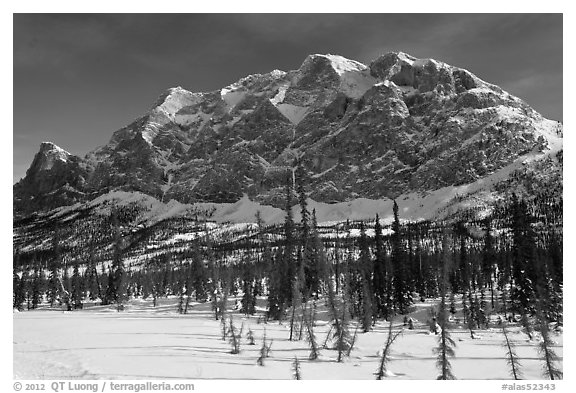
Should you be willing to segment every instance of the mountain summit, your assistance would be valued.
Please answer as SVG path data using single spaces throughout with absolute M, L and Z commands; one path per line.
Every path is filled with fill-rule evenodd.
M 483 188 L 491 192 L 502 182 L 510 182 L 512 174 L 538 161 L 539 171 L 561 171 L 562 124 L 544 118 L 519 98 L 461 68 L 431 59 L 418 59 L 402 52 L 390 52 L 379 57 L 368 65 L 336 55 L 309 55 L 297 70 L 250 75 L 215 92 L 191 92 L 180 87 L 168 89 L 144 115 L 112 134 L 110 142 L 81 158 L 70 154 L 50 143 L 43 143 L 24 179 L 14 186 L 14 210 L 20 215 L 91 200 L 112 191 L 140 192 L 165 202 L 173 199 L 181 203 L 212 202 L 236 202 L 246 197 L 263 205 L 282 206 L 284 199 L 284 184 L 298 162 L 304 169 L 309 197 L 318 202 L 333 203 L 350 201 L 360 198 L 395 198 L 412 193 L 426 194 L 442 188 L 475 184 L 468 192 L 477 192 L 484 178 Z

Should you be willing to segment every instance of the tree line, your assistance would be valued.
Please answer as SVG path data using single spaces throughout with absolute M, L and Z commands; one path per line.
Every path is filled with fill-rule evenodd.
M 267 319 L 291 319 L 301 305 L 311 300 L 333 296 L 346 305 L 351 318 L 358 318 L 365 332 L 379 319 L 389 320 L 394 315 L 409 313 L 414 302 L 440 296 L 446 278 L 445 293 L 448 299 L 458 293 L 464 300 L 464 308 L 477 325 L 484 323 L 488 309 L 501 309 L 505 315 L 526 320 L 540 312 L 550 321 L 562 323 L 562 291 L 563 279 L 561 210 L 562 202 L 546 195 L 530 200 L 520 198 L 513 194 L 505 202 L 495 206 L 491 214 L 481 219 L 469 211 L 450 221 L 405 222 L 400 220 L 398 203 L 393 201 L 393 222 L 385 228 L 377 214 L 373 220 L 340 223 L 326 230 L 318 225 L 315 212 L 307 207 L 304 170 L 298 165 L 294 178 L 287 177 L 285 191 L 285 218 L 282 226 L 265 226 L 261 217 L 241 243 L 198 235 L 184 251 L 162 253 L 148 258 L 137 267 L 125 266 L 124 260 L 131 246 L 122 230 L 123 225 L 134 217 L 134 207 L 114 209 L 91 233 L 85 234 L 83 254 L 74 259 L 63 257 L 60 226 L 54 229 L 48 258 L 36 260 L 17 250 L 14 254 L 13 295 L 14 309 L 33 309 L 42 304 L 62 304 L 69 309 L 82 308 L 87 301 L 118 305 L 119 311 L 128 298 L 137 297 L 158 299 L 169 295 L 182 298 L 180 311 L 185 312 L 191 301 L 204 302 L 241 294 L 241 308 L 248 314 L 254 313 L 256 298 L 263 297 L 267 300 Z M 99 237 L 108 239 L 105 256 L 96 252 Z M 295 223 L 292 206 L 299 205 L 301 220 Z

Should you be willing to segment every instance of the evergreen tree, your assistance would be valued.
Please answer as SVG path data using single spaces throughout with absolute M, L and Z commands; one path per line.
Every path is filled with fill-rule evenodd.
M 374 231 L 375 230 L 374 244 L 375 246 L 373 270 L 373 286 L 375 302 L 374 306 L 377 317 L 383 317 L 387 319 L 389 315 L 389 306 L 387 294 L 387 276 L 386 261 L 384 249 L 384 244 L 382 232 L 382 228 L 378 214 L 376 215 Z
M 284 243 L 282 259 L 283 268 L 287 274 L 281 281 L 279 298 L 282 302 L 281 307 L 283 309 L 287 301 L 292 302 L 292 283 L 295 278 L 297 273 L 295 261 L 295 246 L 294 223 L 292 211 L 292 179 L 289 175 L 286 180 L 286 197 L 284 231 Z
M 437 366 L 440 371 L 440 375 L 436 379 L 443 380 L 456 379 L 452 373 L 449 358 L 454 356 L 454 352 L 453 347 L 456 346 L 447 329 L 448 326 L 447 321 L 447 313 L 444 297 L 442 299 L 438 315 L 438 319 L 441 329 L 438 338 L 438 347 L 433 349 L 437 356 Z
M 295 380 L 300 380 L 301 378 L 300 364 L 297 358 L 296 356 L 292 364 L 293 371 L 293 375 Z
M 80 275 L 79 270 L 78 263 L 74 263 L 73 274 L 71 281 L 71 301 L 74 309 L 80 309 L 83 307 L 84 289 L 83 281 Z
M 315 320 L 315 307 L 311 307 L 307 317 L 304 318 L 304 322 L 306 327 L 307 340 L 309 344 L 310 349 L 309 360 L 316 360 L 319 355 L 319 348 L 317 343 L 315 334 L 314 330 Z
M 309 295 L 317 291 L 318 287 L 317 279 L 317 275 L 311 239 L 311 224 L 310 213 L 308 209 L 305 190 L 304 191 L 305 173 L 304 169 L 299 162 L 295 170 L 296 192 L 298 196 L 298 203 L 300 207 L 301 218 L 299 239 L 301 252 L 300 257 L 296 266 L 296 274 L 303 274 L 303 277 L 299 277 L 305 298 L 309 297 Z
M 542 338 L 538 346 L 538 351 L 543 362 L 543 376 L 551 380 L 558 380 L 563 378 L 563 373 L 558 367 L 556 363 L 559 359 L 553 349 L 554 344 L 551 338 L 551 335 L 549 327 L 549 323 L 541 307 L 542 301 L 537 306 L 536 321 Z
M 115 212 L 113 214 L 113 228 L 114 232 L 113 255 L 112 267 L 113 273 L 111 287 L 109 286 L 112 301 L 117 305 L 117 311 L 121 311 L 123 308 L 123 304 L 126 300 L 127 296 L 126 290 L 127 288 L 127 284 L 125 268 L 122 256 L 122 237 L 117 215 L 119 213 Z
M 103 262 L 101 266 L 100 281 L 99 279 L 100 285 L 100 297 L 102 301 L 101 304 L 104 305 L 110 304 L 109 295 L 109 282 L 110 282 L 108 273 L 106 271 L 106 267 L 104 263 Z
M 243 288 L 242 305 L 241 312 L 242 312 L 248 315 L 252 315 L 255 313 L 256 297 L 254 293 L 254 283 L 255 279 L 254 274 L 254 267 L 252 263 L 244 261 L 243 266 Z
M 516 353 L 514 344 L 509 338 L 505 322 L 502 326 L 502 330 L 505 340 L 503 345 L 506 350 L 506 357 L 507 363 L 510 368 L 510 372 L 516 381 L 517 380 L 521 379 L 521 366 L 519 362 L 519 359 Z
M 70 300 L 70 295 L 72 290 L 71 281 L 69 274 L 69 269 L 68 264 L 64 264 L 62 279 L 62 285 L 61 290 L 62 288 L 62 295 L 66 300 L 68 306 L 70 306 L 70 304 L 68 304 Z
M 297 273 L 295 259 L 295 249 L 294 222 L 292 212 L 292 178 L 288 175 L 286 179 L 286 193 L 284 231 L 284 236 L 283 247 L 279 248 L 276 256 L 271 266 L 269 281 L 268 306 L 268 310 L 267 314 L 268 318 L 279 320 L 283 317 L 285 311 L 285 307 L 292 303 L 293 283 Z
M 301 301 L 300 282 L 298 275 L 293 282 L 292 308 L 291 306 L 290 330 L 289 340 L 292 341 L 294 337 L 294 333 L 297 328 L 296 324 L 297 316 L 297 312 L 301 307 L 302 302 Z
M 19 285 L 18 293 L 20 297 L 19 302 L 20 300 L 20 306 L 19 310 L 23 309 L 22 303 L 26 303 L 26 309 L 28 310 L 32 308 L 31 301 L 30 278 L 29 270 L 27 268 L 23 270 L 21 279 Z
M 446 302 L 446 297 L 449 273 L 451 267 L 451 263 L 448 251 L 448 244 L 446 232 L 443 237 L 443 253 L 444 259 L 441 271 L 441 281 L 440 286 L 441 300 L 438 315 L 438 322 L 441 329 L 438 339 L 438 347 L 434 348 L 434 351 L 437 355 L 437 366 L 440 371 L 440 375 L 436 379 L 443 380 L 456 379 L 452 373 L 449 358 L 454 356 L 454 351 L 453 349 L 456 345 L 448 331 L 448 320 Z
M 511 297 L 516 311 L 522 315 L 534 313 L 535 295 L 535 287 L 537 280 L 537 274 L 534 245 L 535 245 L 535 235 L 532 225 L 532 219 L 525 201 L 519 200 L 515 194 L 513 194 L 511 204 L 512 254 L 512 273 L 514 284 L 512 288 Z
M 48 301 L 50 302 L 50 306 L 53 307 L 55 302 L 59 300 L 60 288 L 59 270 L 56 264 L 52 262 L 52 269 L 49 276 L 47 295 L 48 297 Z
M 371 328 L 373 319 L 373 308 L 372 295 L 373 291 L 371 287 L 372 279 L 372 261 L 371 261 L 367 238 L 363 223 L 360 223 L 360 235 L 359 240 L 360 254 L 360 258 L 359 262 L 361 275 L 362 285 L 361 307 L 362 313 L 362 327 L 364 332 L 368 332 Z
M 280 320 L 284 314 L 285 297 L 283 290 L 282 280 L 285 280 L 285 274 L 287 274 L 287 269 L 280 249 L 274 259 L 270 254 L 272 252 L 269 250 L 265 250 L 265 254 L 264 258 L 270 258 L 271 260 L 268 276 L 268 297 L 267 301 L 268 305 L 267 315 L 267 319 Z
M 494 239 L 492 233 L 492 224 L 490 218 L 486 218 L 484 221 L 485 229 L 484 243 L 482 257 L 482 284 L 485 285 L 487 284 L 491 293 L 491 307 L 495 308 L 495 298 L 493 282 L 493 276 L 495 272 L 495 259 Z
M 104 277 L 108 277 L 106 279 L 106 291 L 104 295 L 104 299 L 102 300 L 102 304 L 110 304 L 114 303 L 116 294 L 115 290 L 114 279 L 114 272 L 113 274 L 112 269 L 109 265 L 108 268 L 108 274 Z
M 255 340 L 254 333 L 249 327 L 247 334 L 248 345 L 255 345 Z
M 207 296 L 208 281 L 207 274 L 197 240 L 193 241 L 192 256 L 192 262 L 190 268 L 190 273 L 188 278 L 191 282 L 190 288 L 193 288 L 195 295 L 196 301 L 203 302 L 207 300 L 208 294 Z
M 454 233 L 453 231 L 455 247 L 454 248 L 458 250 L 458 259 L 455 268 L 452 270 L 450 283 L 453 291 L 458 292 L 467 290 L 471 290 L 471 274 L 470 270 L 466 243 L 467 231 L 463 221 L 461 220 L 454 224 Z
M 89 299 L 93 301 L 99 298 L 101 299 L 102 295 L 100 283 L 100 279 L 97 270 L 96 265 L 93 259 L 93 255 L 91 253 L 85 274 L 85 281 L 86 289 L 88 293 Z
M 449 310 L 453 317 L 456 313 L 456 309 L 455 296 L 453 291 L 451 291 L 450 294 L 450 308 Z
M 233 318 L 231 314 L 229 317 L 229 329 L 230 343 L 232 348 L 230 353 L 233 354 L 239 354 L 240 352 L 241 336 L 242 336 L 243 326 L 238 332 L 233 322 Z M 223 322 L 225 319 L 223 316 L 222 318 Z
M 296 191 L 301 214 L 300 233 L 300 244 L 302 252 L 300 263 L 296 266 L 297 274 L 303 275 L 300 279 L 302 291 L 305 299 L 313 294 L 317 300 L 320 287 L 320 281 L 319 250 L 314 247 L 318 244 L 313 239 L 313 234 L 316 230 L 315 213 L 312 219 L 308 210 L 307 199 L 304 187 L 306 179 L 306 174 L 304 169 L 299 161 L 295 172 L 296 184 Z
M 45 279 L 43 271 L 40 268 L 39 264 L 35 264 L 33 279 L 32 284 L 32 308 L 35 309 L 41 304 L 43 296 L 44 288 L 44 283 Z
M 261 366 L 264 366 L 264 359 L 268 357 L 269 357 L 270 352 L 273 340 L 272 340 L 268 343 L 267 344 L 266 335 L 266 330 L 264 327 L 264 332 L 262 341 L 262 345 L 259 352 L 260 356 L 257 360 L 257 364 Z
M 51 269 L 49 277 L 47 293 L 48 299 L 50 303 L 50 307 L 53 307 L 55 302 L 60 299 L 61 287 L 62 287 L 60 279 L 59 268 L 61 264 L 60 245 L 60 231 L 57 227 L 53 234 L 52 243 L 52 247 L 53 257 L 50 263 L 51 265 Z
M 387 365 L 390 360 L 390 350 L 392 345 L 396 339 L 402 332 L 401 330 L 396 332 L 392 332 L 392 319 L 389 323 L 387 340 L 383 349 L 378 369 L 375 374 L 377 380 L 382 380 L 386 376 L 387 370 Z
M 396 308 L 400 314 L 406 314 L 409 310 L 410 305 L 413 303 L 412 294 L 406 267 L 405 251 L 402 242 L 401 226 L 400 225 L 398 213 L 398 205 L 394 199 L 393 208 L 394 220 L 392 224 L 392 229 L 393 233 L 391 237 L 391 261 L 394 274 L 393 282 L 394 288 L 394 303 Z
M 21 279 L 18 274 L 15 266 L 13 269 L 13 308 L 21 311 L 23 308 L 23 303 L 25 299 L 25 294 L 21 290 L 22 288 L 21 283 Z
M 327 280 L 328 300 L 328 309 L 332 324 L 331 332 L 333 331 L 332 339 L 335 341 L 334 347 L 338 352 L 337 362 L 342 362 L 343 356 L 350 346 L 350 335 L 348 329 L 349 318 L 348 311 L 348 306 L 346 303 L 346 289 L 342 297 L 341 303 L 338 307 L 335 291 L 331 280 Z
M 335 348 L 338 352 L 337 362 L 342 362 L 344 354 L 349 354 L 353 346 L 353 340 L 349 332 L 349 316 L 348 307 L 344 295 L 340 309 L 340 314 L 339 323 L 335 326 L 334 337 L 336 341 Z

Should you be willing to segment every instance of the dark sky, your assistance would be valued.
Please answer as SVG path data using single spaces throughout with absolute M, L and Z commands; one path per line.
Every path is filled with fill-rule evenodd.
M 400 50 L 421 58 L 434 58 L 469 70 L 488 82 L 494 83 L 524 100 L 546 117 L 562 121 L 562 50 L 562 14 L 234 14 L 65 14 L 14 14 L 14 162 L 13 181 L 23 177 L 42 141 L 51 141 L 73 154 L 82 155 L 107 142 L 113 132 L 143 114 L 168 87 L 181 86 L 193 91 L 208 91 L 221 88 L 249 74 L 269 72 L 274 69 L 289 70 L 298 68 L 308 53 L 325 53 L 339 54 L 366 64 L 382 53 Z

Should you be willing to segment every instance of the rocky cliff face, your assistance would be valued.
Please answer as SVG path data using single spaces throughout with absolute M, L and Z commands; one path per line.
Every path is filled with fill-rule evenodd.
M 196 93 L 177 87 L 165 92 L 146 114 L 113 134 L 109 143 L 82 158 L 71 155 L 52 144 L 44 143 L 23 180 L 14 186 L 14 208 L 16 213 L 23 214 L 92 199 L 113 190 L 139 191 L 164 201 L 172 199 L 182 202 L 236 202 L 245 194 L 263 204 L 282 206 L 284 182 L 298 159 L 306 171 L 308 196 L 319 202 L 338 202 L 361 198 L 394 198 L 405 193 L 473 183 L 509 165 L 520 157 L 562 150 L 562 125 L 544 118 L 520 99 L 462 69 L 431 59 L 418 59 L 400 52 L 385 54 L 367 65 L 335 55 L 309 55 L 298 70 L 251 75 L 219 91 Z

